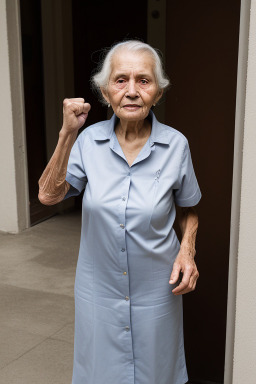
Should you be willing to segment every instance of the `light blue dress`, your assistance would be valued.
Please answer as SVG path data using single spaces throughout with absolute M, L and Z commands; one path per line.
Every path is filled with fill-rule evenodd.
M 111 119 L 87 127 L 78 137 L 71 150 L 66 177 L 71 187 L 65 198 L 78 194 L 85 188 L 82 205 L 82 223 L 80 249 L 77 265 L 74 291 L 75 301 L 75 328 L 73 373 L 72 384 L 185 384 L 188 379 L 184 350 L 182 295 L 175 296 L 171 291 L 178 283 L 170 285 L 169 280 L 173 263 L 179 251 L 180 244 L 173 227 L 176 213 L 175 204 L 185 207 L 196 205 L 201 198 L 201 193 L 194 171 L 188 141 L 182 133 L 171 127 L 159 123 L 151 110 L 148 117 L 153 122 L 150 136 L 130 168 L 118 141 L 114 129 L 117 119 L 114 114 Z

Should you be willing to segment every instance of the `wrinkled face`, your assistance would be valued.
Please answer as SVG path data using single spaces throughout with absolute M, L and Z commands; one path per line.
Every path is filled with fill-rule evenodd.
M 158 101 L 162 95 L 162 91 L 159 90 L 154 73 L 154 62 L 149 53 L 139 52 L 131 52 L 124 49 L 114 55 L 112 61 L 112 68 L 108 86 L 106 90 L 102 89 L 101 90 L 104 97 L 111 105 L 115 114 L 122 120 L 127 121 L 139 121 L 146 118 L 152 105 Z

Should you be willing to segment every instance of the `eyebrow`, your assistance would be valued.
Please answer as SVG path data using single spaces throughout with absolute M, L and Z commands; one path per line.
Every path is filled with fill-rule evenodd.
M 134 77 L 139 78 L 137 77 L 142 78 L 148 78 L 152 79 L 152 76 L 150 74 L 144 73 L 139 73 Z M 120 77 L 128 77 L 128 75 L 124 73 L 120 72 L 121 73 L 117 73 L 114 75 L 114 79 L 116 79 Z
M 114 75 L 114 79 L 118 78 L 119 77 L 127 77 L 127 74 L 121 73 L 117 73 Z

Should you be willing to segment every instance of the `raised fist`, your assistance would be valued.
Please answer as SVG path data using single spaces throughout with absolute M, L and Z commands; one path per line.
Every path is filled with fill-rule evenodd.
M 68 132 L 72 132 L 77 131 L 83 126 L 87 118 L 88 114 L 88 113 L 91 108 L 90 104 L 83 102 L 86 101 L 82 98 L 65 98 L 63 101 L 63 129 Z

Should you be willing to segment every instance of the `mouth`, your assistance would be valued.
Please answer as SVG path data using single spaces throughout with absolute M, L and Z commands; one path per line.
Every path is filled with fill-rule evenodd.
M 137 110 L 142 107 L 140 106 L 142 105 L 132 104 L 127 104 L 122 107 L 128 110 L 133 110 L 131 111 Z

